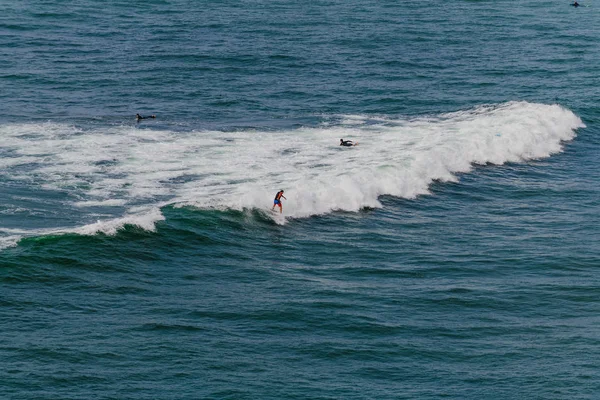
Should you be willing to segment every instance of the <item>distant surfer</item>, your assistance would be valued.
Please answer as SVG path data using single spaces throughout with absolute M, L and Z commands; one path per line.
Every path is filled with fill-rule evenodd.
M 580 6 L 580 5 L 576 0 L 575 2 L 571 4 L 571 6 L 576 7 Z
M 138 113 L 137 115 L 136 113 L 136 121 L 138 121 L 138 122 L 143 119 L 153 119 L 157 117 L 155 115 L 151 115 L 146 117 L 142 116 Z
M 278 205 L 280 209 L 280 213 L 282 213 L 282 207 L 281 198 L 285 199 L 287 200 L 283 194 L 284 192 L 284 190 L 280 190 L 275 196 L 273 205 L 272 210 Z
M 340 146 L 345 146 L 347 147 L 354 146 L 358 143 L 353 143 L 353 141 L 349 140 L 340 139 Z

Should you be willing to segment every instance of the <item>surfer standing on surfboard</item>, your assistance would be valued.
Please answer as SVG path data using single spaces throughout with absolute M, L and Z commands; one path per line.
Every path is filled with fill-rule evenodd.
M 272 208 L 273 211 L 275 207 L 276 206 L 278 205 L 280 209 L 280 213 L 282 213 L 282 207 L 281 198 L 285 199 L 287 200 L 283 194 L 284 192 L 284 190 L 280 190 L 276 195 L 274 199 L 274 204 Z

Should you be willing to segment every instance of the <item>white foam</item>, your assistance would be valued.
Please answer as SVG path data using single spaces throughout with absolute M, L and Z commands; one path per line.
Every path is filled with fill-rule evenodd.
M 8 248 L 17 246 L 18 242 L 22 239 L 22 236 L 2 236 L 4 237 L 0 237 L 0 250 L 2 250 Z
M 68 227 L 52 229 L 10 229 L 4 228 L 0 229 L 0 250 L 17 245 L 20 240 L 27 237 L 54 235 L 59 235 L 73 233 L 90 236 L 98 233 L 102 233 L 108 235 L 114 235 L 127 225 L 136 226 L 150 232 L 154 232 L 156 229 L 155 223 L 165 219 L 159 209 L 150 209 L 148 210 L 136 210 L 138 214 L 131 214 L 118 218 L 104 220 L 78 227 Z
M 112 206 L 110 207 L 118 206 L 122 206 L 126 204 L 126 200 L 122 199 L 106 199 L 108 200 L 92 201 L 93 200 L 85 201 L 81 201 L 74 203 L 74 206 L 79 208 L 88 207 L 101 207 Z
M 137 226 L 148 231 L 155 231 L 155 223 L 165 219 L 159 209 L 153 209 L 146 212 L 135 215 L 127 215 L 123 217 L 104 221 L 98 221 L 95 223 L 86 225 L 82 227 L 75 229 L 63 231 L 54 231 L 54 233 L 61 232 L 72 232 L 84 235 L 93 235 L 97 233 L 103 233 L 109 235 L 113 235 L 115 234 L 126 225 L 130 225 Z
M 0 166 L 6 175 L 46 190 L 66 191 L 74 200 L 67 207 L 108 207 L 114 218 L 90 224 L 83 221 L 80 228 L 69 230 L 84 234 L 104 233 L 113 234 L 125 224 L 133 224 L 152 231 L 155 221 L 163 219 L 159 208 L 168 204 L 224 209 L 271 208 L 274 194 L 280 189 L 285 189 L 284 216 L 297 218 L 328 213 L 334 210 L 356 211 L 364 207 L 381 207 L 378 197 L 384 194 L 408 198 L 427 193 L 432 180 L 457 181 L 456 173 L 469 171 L 473 164 L 500 164 L 547 157 L 562 150 L 562 142 L 575 138 L 575 130 L 585 126 L 576 115 L 561 106 L 519 102 L 511 102 L 427 118 L 407 119 L 369 119 L 363 116 L 346 116 L 339 125 L 274 132 L 249 131 L 245 132 L 183 132 L 142 130 L 131 127 L 115 127 L 86 131 L 70 126 L 49 123 L 0 126 L 0 135 L 3 139 L 0 148 L 7 156 L 0 158 Z M 348 148 L 338 146 L 340 138 L 357 140 L 360 146 Z

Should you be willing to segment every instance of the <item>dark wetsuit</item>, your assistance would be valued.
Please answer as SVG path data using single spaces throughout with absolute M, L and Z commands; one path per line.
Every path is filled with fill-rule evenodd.
M 348 140 L 349 141 L 343 141 L 343 139 L 340 143 L 340 146 L 352 146 L 354 145 L 352 141 Z
M 146 117 L 139 115 L 141 114 L 136 114 L 136 120 L 138 120 L 138 121 L 142 119 L 157 118 L 155 117 L 157 116 L 153 115 Z

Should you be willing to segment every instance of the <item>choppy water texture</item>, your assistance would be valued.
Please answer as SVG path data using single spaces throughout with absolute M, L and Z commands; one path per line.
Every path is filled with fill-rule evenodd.
M 35 1 L 0 4 L 0 278 L 0 397 L 14 399 L 414 399 L 594 399 L 599 397 L 600 318 L 599 231 L 600 11 L 591 1 L 577 9 L 559 1 L 430 1 L 423 4 L 386 1 L 159 1 L 63 2 Z M 271 213 L 272 196 L 284 188 L 283 214 Z M 338 147 L 340 137 L 359 142 L 355 148 Z M 134 114 L 156 114 L 158 118 L 135 123 Z

